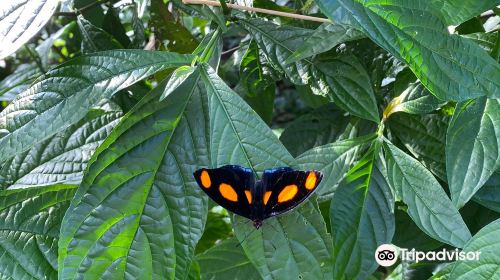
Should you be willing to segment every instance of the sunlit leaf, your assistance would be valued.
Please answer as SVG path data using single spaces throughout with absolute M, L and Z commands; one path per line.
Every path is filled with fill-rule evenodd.
M 0 43 L 0 59 L 3 59 L 13 53 L 38 33 L 51 18 L 57 7 L 59 2 L 58 0 L 42 0 L 36 1 L 20 0 L 4 1 L 0 8 Z
M 58 183 L 73 184 L 80 184 L 87 163 L 95 150 L 109 134 L 122 115 L 120 110 L 104 109 L 96 109 L 89 112 L 85 118 L 61 132 L 31 148 L 31 149 L 16 156 L 6 161 L 0 168 L 0 189 L 5 188 L 13 189 L 33 186 L 50 185 Z
M 159 86 L 145 97 L 122 121 L 105 140 L 91 160 L 88 170 L 63 222 L 59 247 L 59 272 L 62 279 L 88 278 L 99 279 L 103 277 L 145 279 L 185 279 L 188 275 L 196 243 L 202 234 L 207 212 L 207 199 L 197 185 L 192 174 L 200 166 L 208 166 L 204 125 L 206 121 L 206 110 L 204 98 L 198 87 L 199 73 L 191 76 L 162 102 L 158 101 L 165 84 Z
M 94 106 L 104 99 L 109 98 L 116 92 L 127 87 L 159 70 L 189 64 L 193 57 L 189 55 L 181 55 L 173 53 L 135 50 L 113 50 L 76 58 L 48 72 L 43 78 L 21 94 L 6 108 L 0 114 L 0 131 L 4 130 L 8 133 L 0 139 L 0 163 L 28 149 L 79 121 Z

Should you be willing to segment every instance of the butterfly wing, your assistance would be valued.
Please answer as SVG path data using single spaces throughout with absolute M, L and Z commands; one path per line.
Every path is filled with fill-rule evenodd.
M 322 179 L 322 175 L 321 172 L 313 170 L 309 171 L 296 171 L 290 168 L 284 167 L 286 168 L 269 169 L 264 171 L 263 179 L 262 179 L 265 190 L 263 197 L 264 207 L 264 219 L 284 213 L 294 208 L 311 195 L 317 188 Z
M 252 190 L 255 181 L 253 173 L 250 169 L 234 165 L 227 165 L 222 167 L 213 169 L 207 169 L 203 168 L 194 172 L 194 176 L 201 189 L 214 201 L 221 206 L 230 211 L 241 216 L 251 219 L 251 213 Z

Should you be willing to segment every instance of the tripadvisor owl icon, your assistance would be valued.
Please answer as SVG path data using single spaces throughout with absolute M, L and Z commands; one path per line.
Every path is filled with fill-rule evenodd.
M 375 252 L 375 259 L 379 265 L 386 267 L 391 266 L 396 263 L 398 255 L 397 248 L 394 246 L 390 244 L 383 244 L 379 246 Z

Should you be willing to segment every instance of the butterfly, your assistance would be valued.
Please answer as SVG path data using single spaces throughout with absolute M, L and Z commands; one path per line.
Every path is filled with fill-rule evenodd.
M 213 200 L 218 204 L 228 210 L 236 214 L 252 220 L 255 228 L 259 229 L 265 219 L 290 211 L 311 195 L 317 188 L 322 178 L 321 172 L 313 170 L 309 171 L 298 171 L 288 167 L 283 167 L 271 169 L 266 169 L 263 174 L 262 180 L 255 181 L 254 175 L 251 169 L 235 165 L 227 165 L 219 168 L 211 169 L 202 168 L 193 173 L 195 179 L 201 189 Z

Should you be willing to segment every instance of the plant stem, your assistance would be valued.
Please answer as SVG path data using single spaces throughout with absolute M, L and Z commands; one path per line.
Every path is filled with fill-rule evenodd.
M 227 3 L 228 8 L 246 11 L 253 12 L 269 14 L 278 16 L 294 18 L 296 19 L 312 21 L 326 23 L 333 23 L 331 20 L 324 18 L 296 14 L 271 10 L 267 9 L 244 6 L 235 4 Z M 206 0 L 183 0 L 183 4 L 193 4 L 202 5 L 217 6 L 221 6 L 220 2 L 216 1 Z

